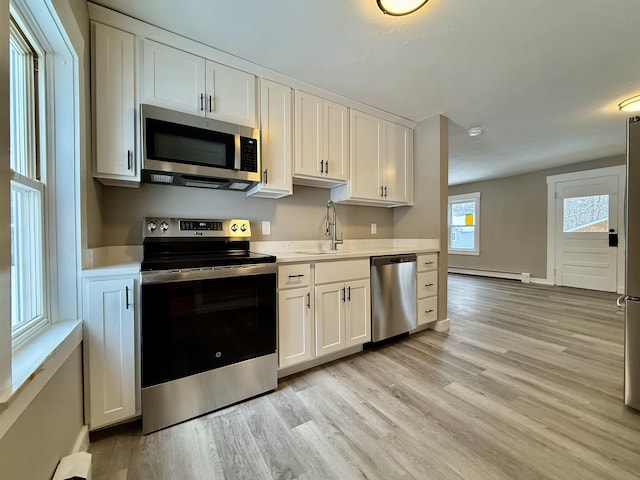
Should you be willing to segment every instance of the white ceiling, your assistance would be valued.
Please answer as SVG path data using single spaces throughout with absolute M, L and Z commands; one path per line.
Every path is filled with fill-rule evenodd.
M 373 0 L 101 0 L 95 2 L 308 83 L 417 122 L 441 113 L 450 119 L 450 184 L 509 175 L 625 153 L 625 120 L 628 115 L 617 111 L 616 103 L 633 94 L 640 94 L 640 43 L 635 37 L 640 31 L 640 0 L 430 0 L 421 10 L 407 17 L 384 16 Z M 472 138 L 467 135 L 468 128 L 481 126 L 483 135 Z

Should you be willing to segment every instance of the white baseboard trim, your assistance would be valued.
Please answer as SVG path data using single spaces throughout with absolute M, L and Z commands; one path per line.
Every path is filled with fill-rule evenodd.
M 90 441 L 89 436 L 89 430 L 88 425 L 83 425 L 79 433 L 71 453 L 72 454 L 80 452 L 84 452 L 88 451 Z
M 434 331 L 441 332 L 449 331 L 450 327 L 450 322 L 448 318 L 447 319 L 441 320 L 438 321 L 433 324 L 432 328 Z

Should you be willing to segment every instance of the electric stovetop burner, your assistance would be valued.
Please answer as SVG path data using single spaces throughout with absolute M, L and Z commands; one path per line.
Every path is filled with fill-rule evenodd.
M 274 263 L 277 257 L 270 255 L 250 252 L 250 224 L 248 220 L 223 220 L 146 217 L 144 221 L 143 240 L 143 261 L 141 267 L 141 271 L 149 271 L 205 268 L 266 263 Z

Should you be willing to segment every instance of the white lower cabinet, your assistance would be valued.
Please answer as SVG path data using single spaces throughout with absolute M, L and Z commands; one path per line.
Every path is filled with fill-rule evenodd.
M 284 368 L 313 358 L 312 335 L 311 288 L 309 287 L 280 291 L 278 295 L 279 313 L 278 343 L 279 367 Z
M 315 289 L 316 305 L 315 333 L 316 341 L 316 356 L 326 355 L 349 347 L 363 344 L 371 340 L 370 289 L 369 259 L 352 260 L 321 263 L 316 265 L 316 285 Z
M 279 368 L 285 368 L 314 358 L 313 347 L 313 304 L 311 288 L 311 268 L 310 264 L 281 265 L 278 270 L 278 348 Z
M 296 264 L 280 266 L 278 270 L 278 341 L 279 369 L 286 368 L 355 346 L 361 345 L 371 340 L 370 289 L 369 258 L 364 259 L 322 262 L 312 264 Z
M 431 253 L 429 254 L 422 254 L 417 256 L 417 322 L 418 326 L 428 324 L 438 320 L 438 253 Z
M 84 311 L 85 387 L 87 392 L 85 409 L 88 415 L 87 419 L 91 430 L 127 419 L 136 415 L 137 411 L 138 371 L 136 367 L 136 314 L 138 302 L 137 288 L 138 278 L 131 276 L 122 276 L 96 275 L 94 270 L 90 278 L 84 277 Z

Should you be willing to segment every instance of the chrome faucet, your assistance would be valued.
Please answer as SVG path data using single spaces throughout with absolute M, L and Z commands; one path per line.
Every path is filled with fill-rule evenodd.
M 325 236 L 331 236 L 331 250 L 337 250 L 337 244 L 343 244 L 343 240 L 341 236 L 338 240 L 337 235 L 336 212 L 334 201 L 329 200 L 327 204 L 325 227 Z M 330 210 L 332 210 L 332 215 L 330 218 Z

